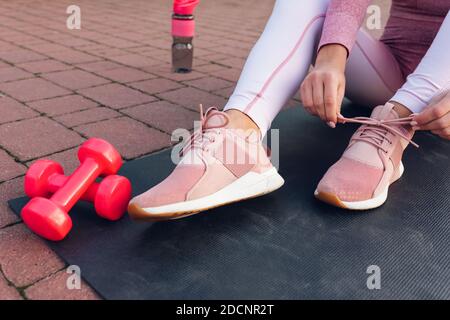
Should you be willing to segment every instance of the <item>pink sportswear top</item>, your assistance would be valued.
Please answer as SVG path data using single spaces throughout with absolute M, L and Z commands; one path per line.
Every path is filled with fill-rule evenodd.
M 450 8 L 450 0 L 393 0 L 389 18 L 383 34 L 380 40 L 390 47 L 391 51 L 394 55 L 399 63 L 405 77 L 413 72 L 430 46 Z M 372 0 L 331 0 L 327 11 L 320 43 L 319 48 L 324 45 L 328 44 L 337 43 L 344 45 L 350 53 L 355 41 L 357 32 L 363 21 L 368 7 Z

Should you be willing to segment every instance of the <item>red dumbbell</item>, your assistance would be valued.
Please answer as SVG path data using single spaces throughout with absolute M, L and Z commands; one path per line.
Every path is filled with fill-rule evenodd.
M 124 177 L 116 175 L 111 175 L 106 177 L 99 183 L 93 183 L 88 189 L 85 194 L 82 195 L 81 200 L 87 201 L 93 203 L 97 213 L 101 217 L 113 221 L 117 220 L 122 217 L 125 212 L 131 197 L 131 185 L 128 179 Z M 37 160 L 28 170 L 25 177 L 25 193 L 30 198 L 39 197 L 43 197 L 47 198 L 59 190 L 67 181 L 69 177 L 65 176 L 62 166 L 56 162 L 48 160 Z
M 122 164 L 122 160 L 120 155 L 110 143 L 100 139 L 92 138 L 85 142 L 80 148 L 78 152 L 78 157 L 81 164 L 57 191 L 48 199 L 44 197 L 36 197 L 31 199 L 21 212 L 22 219 L 29 228 L 39 235 L 47 239 L 55 241 L 62 240 L 68 233 L 72 227 L 72 221 L 68 213 L 75 204 L 79 200 L 85 195 L 98 177 L 101 176 L 114 175 L 120 168 Z

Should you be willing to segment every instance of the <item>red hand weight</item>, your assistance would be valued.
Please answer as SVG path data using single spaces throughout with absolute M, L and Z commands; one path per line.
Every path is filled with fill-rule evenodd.
M 21 214 L 24 221 L 30 229 L 44 238 L 55 241 L 63 239 L 68 233 L 72 227 L 72 221 L 68 213 L 78 200 L 85 200 L 94 202 L 97 213 L 104 218 L 111 220 L 116 220 L 126 211 L 126 204 L 131 196 L 131 185 L 126 178 L 114 175 L 122 165 L 122 160 L 119 154 L 112 145 L 101 139 L 92 138 L 85 142 L 79 149 L 78 156 L 81 164 L 70 177 L 64 176 L 62 168 L 56 163 L 47 160 L 37 163 L 31 167 L 25 179 L 25 191 L 32 199 L 22 210 Z M 108 176 L 101 182 L 96 184 L 95 180 L 100 176 Z

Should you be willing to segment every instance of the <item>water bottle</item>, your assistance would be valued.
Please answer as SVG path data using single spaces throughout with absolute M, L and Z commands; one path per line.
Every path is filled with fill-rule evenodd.
M 174 0 L 174 8 L 172 18 L 172 35 L 173 39 L 172 50 L 172 61 L 173 71 L 177 73 L 187 73 L 192 70 L 193 60 L 193 39 L 195 31 L 195 22 L 193 12 L 199 0 Z

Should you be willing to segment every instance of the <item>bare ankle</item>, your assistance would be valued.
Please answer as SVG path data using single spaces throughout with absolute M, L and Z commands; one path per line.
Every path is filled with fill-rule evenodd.
M 260 133 L 260 130 L 256 123 L 247 115 L 244 113 L 236 109 L 230 109 L 225 111 L 228 116 L 230 121 L 227 127 L 229 128 L 236 129 L 250 130 L 254 130 Z
M 394 105 L 394 108 L 392 108 L 396 111 L 400 118 L 407 117 L 412 114 L 411 110 L 410 110 L 405 106 L 404 105 L 399 103 L 395 101 L 388 101 Z

